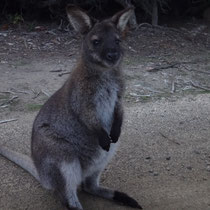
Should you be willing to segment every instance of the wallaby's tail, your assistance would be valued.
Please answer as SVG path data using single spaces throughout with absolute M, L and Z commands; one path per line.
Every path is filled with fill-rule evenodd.
M 2 146 L 0 146 L 0 155 L 4 156 L 5 157 L 11 161 L 15 163 L 19 166 L 26 170 L 27 171 L 33 176 L 40 182 L 39 176 L 33 162 L 31 158 L 26 155 L 22 154 L 19 153 L 11 150 L 6 147 Z

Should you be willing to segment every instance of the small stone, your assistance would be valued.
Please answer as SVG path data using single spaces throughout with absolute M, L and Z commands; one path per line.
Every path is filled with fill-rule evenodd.
M 194 153 L 199 155 L 201 153 L 199 151 L 195 150 L 194 149 Z
M 3 64 L 7 64 L 9 62 L 2 60 L 1 63 Z
M 165 169 L 168 171 L 170 171 L 170 168 L 168 167 Z
M 193 167 L 190 166 L 186 167 L 188 170 L 192 170 L 192 168 Z
M 149 170 L 149 173 L 153 173 L 154 171 L 153 170 Z
M 158 176 L 160 174 L 156 172 L 153 173 L 154 176 Z
M 5 33 L 0 33 L 0 37 L 1 36 L 7 37 L 7 34 Z
M 150 157 L 149 156 L 144 159 L 149 160 L 152 158 Z
M 134 93 L 130 92 L 132 93 L 128 93 L 132 96 L 138 96 L 138 94 Z
M 206 170 L 209 172 L 210 172 L 210 166 L 207 166 Z
M 166 160 L 170 160 L 171 159 L 170 155 L 169 157 L 166 157 Z

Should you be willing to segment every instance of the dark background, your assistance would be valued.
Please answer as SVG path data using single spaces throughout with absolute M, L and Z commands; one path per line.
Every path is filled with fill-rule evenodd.
M 55 21 L 66 20 L 65 7 L 69 3 L 77 5 L 88 11 L 89 15 L 95 18 L 100 19 L 104 18 L 113 14 L 117 11 L 131 5 L 135 5 L 135 11 L 136 19 L 138 24 L 144 22 L 152 23 L 153 11 L 154 7 L 154 3 L 157 3 L 158 16 L 153 18 L 158 19 L 158 24 L 162 24 L 166 20 L 170 19 L 175 20 L 181 20 L 184 18 L 194 17 L 202 19 L 204 13 L 206 9 L 210 7 L 210 0 L 103 0 L 105 1 L 99 0 L 1 0 L 0 7 L 0 23 L 15 24 L 22 22 L 29 21 Z

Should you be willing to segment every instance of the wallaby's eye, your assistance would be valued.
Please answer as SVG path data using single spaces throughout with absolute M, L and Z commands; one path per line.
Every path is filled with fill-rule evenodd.
M 116 38 L 115 41 L 115 43 L 119 45 L 121 41 L 120 39 Z
M 100 44 L 100 40 L 96 39 L 92 41 L 92 42 L 94 46 L 98 46 Z

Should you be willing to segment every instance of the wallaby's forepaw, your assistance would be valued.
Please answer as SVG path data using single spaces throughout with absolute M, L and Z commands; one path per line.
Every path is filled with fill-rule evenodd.
M 116 135 L 111 133 L 110 135 L 112 142 L 112 143 L 116 143 L 118 141 L 119 137 L 119 135 Z
M 137 201 L 130 197 L 126 194 L 121 192 L 115 191 L 114 194 L 113 200 L 127 206 L 129 206 L 133 208 L 135 208 L 142 209 L 142 208 L 138 203 Z
M 99 135 L 99 144 L 101 147 L 103 149 L 108 152 L 110 148 L 110 145 L 112 141 L 111 138 L 104 129 L 101 129 L 101 130 L 98 135 Z
M 111 140 L 111 138 L 105 138 L 99 141 L 101 142 L 99 143 L 102 148 L 103 149 L 108 152 L 110 148 Z

